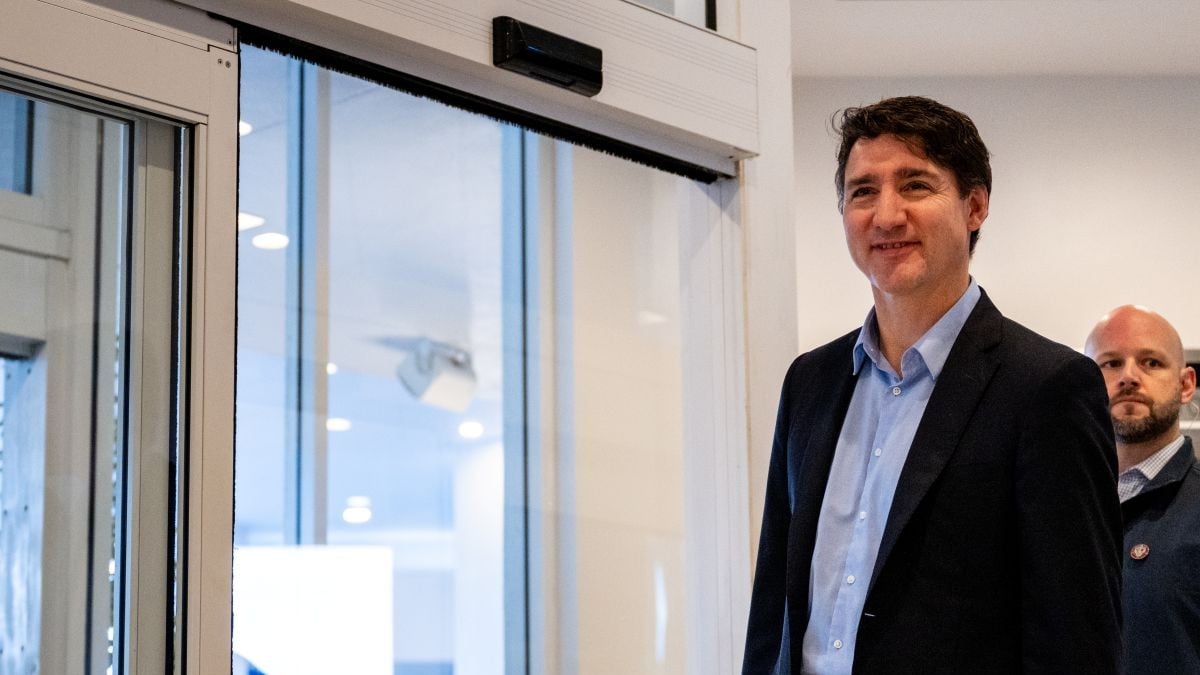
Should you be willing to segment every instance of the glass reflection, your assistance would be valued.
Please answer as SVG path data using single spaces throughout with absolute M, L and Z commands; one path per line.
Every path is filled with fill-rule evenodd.
M 686 222 L 680 206 L 697 187 L 685 179 L 555 141 L 247 46 L 243 60 L 239 273 L 238 398 L 234 647 L 240 672 L 542 673 L 682 673 L 690 657 L 686 635 L 698 629 L 685 601 L 704 562 L 688 557 L 689 517 L 683 440 L 681 243 Z
M 125 301 L 131 274 L 124 252 L 130 227 L 131 197 L 143 204 L 149 189 L 130 190 L 130 153 L 135 125 L 99 112 L 10 91 L 0 91 L 0 289 L 0 355 L 4 355 L 0 435 L 0 593 L 0 672 L 60 672 L 68 661 L 96 672 L 123 667 L 130 638 L 130 574 L 136 566 L 130 537 L 133 499 L 127 463 L 137 428 L 127 417 L 126 404 L 131 401 Z
M 501 238 L 502 234 L 501 173 L 503 128 L 495 122 L 253 48 L 243 51 L 242 117 L 252 130 L 241 138 L 241 211 L 239 260 L 238 409 L 234 647 L 242 658 L 264 672 L 493 673 L 504 660 L 503 580 L 504 485 Z M 327 634 L 336 623 L 339 639 Z

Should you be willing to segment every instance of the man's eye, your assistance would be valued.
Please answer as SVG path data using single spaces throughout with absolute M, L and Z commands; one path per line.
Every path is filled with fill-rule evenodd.
M 922 181 L 913 181 L 907 184 L 906 184 L 905 188 L 910 191 L 928 191 L 932 189 L 930 185 Z
M 859 187 L 852 190 L 850 197 L 852 198 L 859 198 L 867 196 L 873 193 L 873 189 L 866 187 Z
M 1154 368 L 1159 368 L 1163 366 L 1162 362 L 1156 359 L 1150 358 L 1152 359 L 1147 359 L 1143 362 L 1147 367 Z
M 1120 362 L 1116 360 L 1107 360 L 1099 363 L 1100 368 L 1120 368 Z

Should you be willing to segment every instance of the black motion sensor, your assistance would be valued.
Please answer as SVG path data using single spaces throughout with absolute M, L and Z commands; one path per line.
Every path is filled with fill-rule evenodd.
M 602 70 L 602 50 L 521 22 L 506 16 L 493 18 L 493 63 L 498 67 L 538 79 L 589 97 L 594 96 L 600 91 L 603 83 Z

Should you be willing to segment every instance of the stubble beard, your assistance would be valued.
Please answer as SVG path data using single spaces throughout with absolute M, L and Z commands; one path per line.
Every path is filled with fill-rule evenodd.
M 1149 407 L 1149 412 L 1145 417 L 1134 419 L 1122 419 L 1112 418 L 1113 427 L 1115 436 L 1121 443 L 1129 445 L 1142 443 L 1155 439 L 1170 430 L 1178 421 L 1181 408 L 1178 392 L 1173 398 L 1163 403 L 1154 402 Z

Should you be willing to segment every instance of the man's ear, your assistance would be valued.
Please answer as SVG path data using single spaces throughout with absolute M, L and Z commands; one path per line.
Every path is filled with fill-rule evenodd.
M 978 231 L 988 215 L 990 199 L 990 195 L 984 187 L 980 186 L 976 186 L 971 189 L 966 198 L 968 211 L 968 224 L 971 231 Z
M 1181 370 L 1181 403 L 1185 404 L 1191 401 L 1195 393 L 1197 379 L 1196 372 L 1192 367 L 1188 366 Z

